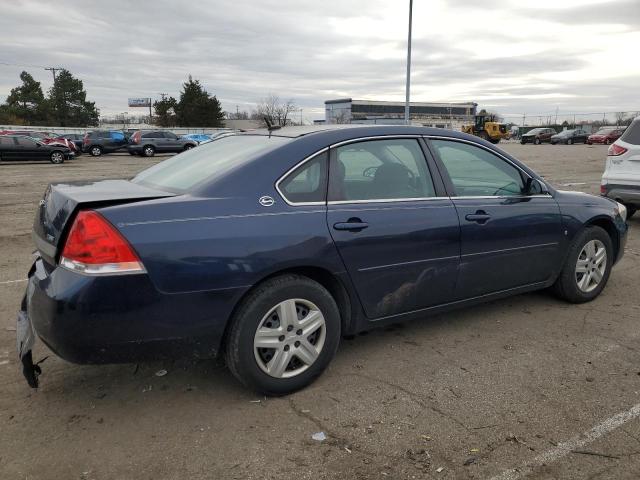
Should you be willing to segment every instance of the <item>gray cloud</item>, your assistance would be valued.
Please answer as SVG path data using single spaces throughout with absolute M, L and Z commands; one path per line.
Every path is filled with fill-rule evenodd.
M 247 2 L 220 0 L 184 3 L 166 0 L 134 3 L 123 0 L 93 3 L 76 0 L 62 0 L 54 4 L 27 0 L 4 5 L 0 23 L 3 38 L 0 62 L 66 67 L 84 81 L 88 93 L 106 115 L 124 111 L 129 96 L 157 96 L 161 92 L 176 96 L 190 73 L 222 101 L 225 110 L 248 109 L 271 91 L 285 98 L 293 98 L 308 112 L 307 119 L 322 117 L 323 100 L 337 97 L 399 98 L 403 97 L 406 33 L 401 25 L 396 35 L 378 31 L 352 32 L 349 24 L 365 18 L 384 23 L 387 3 L 382 0 L 318 1 L 267 0 Z M 428 24 L 437 18 L 416 18 L 413 72 L 414 100 L 475 100 L 500 104 L 505 111 L 542 111 L 563 103 L 563 108 L 581 110 L 586 108 L 617 109 L 630 99 L 627 88 L 640 79 L 640 73 L 604 82 L 588 82 L 582 79 L 543 82 L 535 76 L 583 69 L 588 48 L 578 42 L 569 46 L 560 45 L 562 53 L 551 47 L 539 54 L 486 59 L 460 47 L 457 42 L 430 35 Z M 452 36 L 458 40 L 491 39 L 499 45 L 521 40 L 495 25 L 479 25 L 459 31 L 452 24 Z M 638 24 L 636 1 L 621 1 L 597 8 L 617 13 L 595 15 L 590 23 L 617 23 L 620 17 L 625 25 Z M 21 67 L 0 65 L 0 100 L 18 83 Z M 596 7 L 585 7 L 560 18 L 551 14 L 540 16 L 561 24 L 578 24 Z M 455 4 L 460 16 L 471 19 L 481 11 L 473 1 L 467 9 L 463 2 Z M 50 72 L 26 67 L 47 88 L 51 82 Z M 528 22 L 529 11 L 514 7 L 509 11 L 517 21 Z M 444 98 L 435 92 L 453 84 L 458 85 Z M 549 95 L 551 99 L 526 98 L 534 94 Z M 495 10 L 508 10 L 498 1 Z M 590 26 L 584 26 L 584 36 L 589 36 Z

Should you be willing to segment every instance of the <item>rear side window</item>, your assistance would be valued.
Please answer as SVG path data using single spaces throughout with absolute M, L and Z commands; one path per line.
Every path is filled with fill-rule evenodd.
M 359 142 L 338 147 L 332 155 L 330 169 L 329 200 L 347 202 L 353 201 L 418 199 L 435 196 L 435 191 L 425 158 L 417 140 L 413 139 L 390 139 Z
M 160 138 L 162 137 L 162 133 L 160 132 L 147 132 L 149 133 L 144 133 L 142 136 L 142 138 Z
M 626 130 L 620 138 L 624 142 L 635 145 L 640 145 L 640 118 L 636 118 Z
M 231 135 L 187 151 L 155 165 L 139 173 L 132 181 L 141 184 L 172 192 L 183 193 L 191 191 L 199 185 L 209 182 L 245 165 L 258 157 L 290 142 L 291 138 L 259 135 Z M 246 173 L 251 176 L 251 171 Z
M 319 202 L 324 203 L 326 197 L 328 161 L 328 153 L 324 152 L 317 155 L 293 171 L 278 184 L 278 188 L 283 196 L 291 203 L 312 203 Z

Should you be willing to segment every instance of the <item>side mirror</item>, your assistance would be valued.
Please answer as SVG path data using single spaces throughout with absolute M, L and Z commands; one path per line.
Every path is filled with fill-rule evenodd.
M 546 186 L 543 183 L 536 179 L 531 177 L 527 177 L 525 184 L 525 195 L 532 195 L 543 194 L 548 193 Z

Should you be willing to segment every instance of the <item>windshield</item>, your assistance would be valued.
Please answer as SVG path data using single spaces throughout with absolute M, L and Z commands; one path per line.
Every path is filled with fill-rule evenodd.
M 197 185 L 223 175 L 253 159 L 257 156 L 268 152 L 290 141 L 289 138 L 259 135 L 230 135 L 189 150 L 139 173 L 132 181 L 133 182 L 169 191 L 183 193 L 194 189 Z

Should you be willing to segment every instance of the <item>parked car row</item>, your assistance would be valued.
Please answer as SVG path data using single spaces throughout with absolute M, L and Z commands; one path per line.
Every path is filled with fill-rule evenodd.
M 65 159 L 73 158 L 80 155 L 84 152 L 96 157 L 105 154 L 126 150 L 132 155 L 152 156 L 156 153 L 178 153 L 208 142 L 222 134 L 189 134 L 181 136 L 164 130 L 135 130 L 131 131 L 111 130 L 98 130 L 90 131 L 84 134 L 74 133 L 59 134 L 46 131 L 12 130 L 0 130 L 0 137 L 9 137 L 13 140 L 0 143 L 0 159 L 9 160 L 40 160 L 47 157 L 51 162 L 55 156 L 55 163 L 63 163 Z M 47 145 L 52 148 L 43 149 L 41 145 Z
M 595 144 L 604 144 L 609 145 L 615 142 L 625 131 L 625 127 L 604 127 L 594 134 L 590 134 L 580 128 L 564 130 L 558 133 L 554 128 L 536 128 L 529 131 L 522 135 L 521 140 L 521 144 L 531 143 L 537 145 L 544 143 L 557 144 L 565 144 L 569 145 L 577 143 L 582 143 L 590 145 Z

